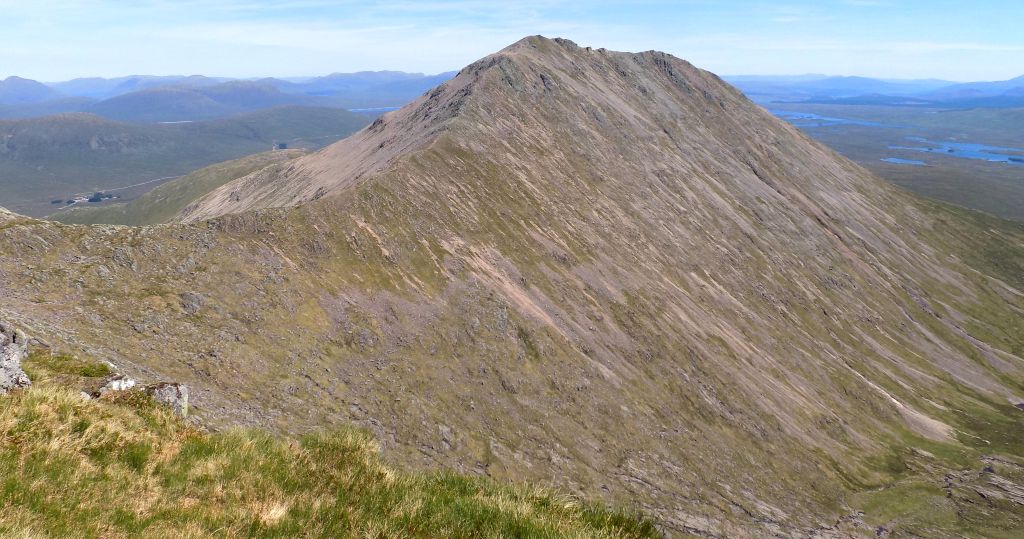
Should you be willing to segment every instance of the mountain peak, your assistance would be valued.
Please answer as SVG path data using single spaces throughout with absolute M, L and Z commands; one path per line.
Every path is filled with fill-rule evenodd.
M 560 57 L 562 58 L 585 54 L 606 55 L 617 55 L 625 57 L 670 59 L 690 65 L 687 62 L 662 51 L 650 50 L 636 53 L 612 51 L 602 48 L 594 49 L 590 47 L 584 47 L 571 40 L 559 37 L 551 38 L 540 35 L 533 35 L 524 38 L 510 45 L 490 56 L 484 58 L 470 66 L 487 62 L 489 58 L 511 55 L 525 55 L 542 62 L 546 59 L 553 61 Z
M 193 221 L 260 208 L 298 205 L 362 183 L 394 161 L 431 145 L 441 134 L 493 128 L 528 114 L 557 130 L 579 121 L 574 116 L 586 111 L 600 119 L 607 114 L 634 116 L 646 106 L 653 115 L 677 114 L 676 110 L 689 101 L 683 110 L 700 110 L 746 100 L 715 76 L 664 52 L 625 53 L 582 47 L 567 39 L 530 36 L 467 66 L 454 77 L 399 110 L 384 115 L 366 129 L 314 155 L 299 160 L 286 178 L 242 178 L 221 188 L 188 208 L 185 220 Z M 622 136 L 644 136 L 642 125 L 633 125 L 632 132 Z
M 101 231 L 39 224 L 0 228 L 0 244 L 20 257 L 0 257 L 4 306 L 41 328 L 68 327 L 64 344 L 146 372 L 167 373 L 195 388 L 196 408 L 223 425 L 245 421 L 296 432 L 354 421 L 378 432 L 395 459 L 440 463 L 496 477 L 556 478 L 571 490 L 628 501 L 655 513 L 671 531 L 714 537 L 831 535 L 837 522 L 858 526 L 860 504 L 888 504 L 909 485 L 936 493 L 925 502 L 987 506 L 952 492 L 946 471 L 959 474 L 978 457 L 1016 448 L 1023 376 L 1021 318 L 1020 265 L 989 254 L 1023 246 L 1022 234 L 983 218 L 920 200 L 878 179 L 755 105 L 714 75 L 662 52 L 620 53 L 533 37 L 470 65 L 452 79 L 348 138 L 319 152 L 227 182 L 189 208 L 183 220 L 212 219 L 202 225 Z M 851 535 L 876 534 L 866 523 Z M 946 505 L 949 520 L 960 506 Z
M 498 54 L 502 52 L 510 52 L 520 50 L 547 50 L 548 47 L 557 46 L 561 47 L 567 50 L 572 50 L 580 48 L 576 43 L 568 39 L 557 37 L 551 38 L 541 35 L 531 35 L 523 38 L 502 49 Z

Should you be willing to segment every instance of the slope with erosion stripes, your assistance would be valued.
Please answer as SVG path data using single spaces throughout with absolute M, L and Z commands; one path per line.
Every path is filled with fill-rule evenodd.
M 2 312 L 53 343 L 117 363 L 141 377 L 171 377 L 194 385 L 197 411 L 213 425 L 252 423 L 290 432 L 352 422 L 372 428 L 391 459 L 427 466 L 441 464 L 493 476 L 549 480 L 585 494 L 638 503 L 672 532 L 727 536 L 871 533 L 881 524 L 919 534 L 941 524 L 946 533 L 1014 529 L 1012 509 L 981 523 L 969 519 L 971 506 L 943 498 L 940 524 L 905 518 L 892 525 L 873 509 L 896 488 L 941 489 L 945 471 L 980 466 L 982 452 L 1012 461 L 1021 457 L 1015 403 L 1021 402 L 1024 295 L 1010 284 L 1012 263 L 985 264 L 975 247 L 1001 245 L 1007 261 L 1024 261 L 1024 232 L 919 200 L 882 182 L 749 103 L 716 77 L 662 53 L 627 54 L 579 48 L 568 42 L 531 38 L 465 69 L 454 82 L 352 139 L 300 160 L 275 182 L 233 185 L 236 195 L 203 200 L 195 209 L 209 215 L 320 198 L 297 207 L 244 212 L 193 225 L 135 229 L 70 227 L 11 218 L 0 226 L 2 252 L 19 254 L 0 265 Z
M 222 215 L 269 207 L 291 206 L 318 199 L 329 193 L 344 189 L 385 168 L 398 157 L 420 149 L 444 128 L 445 123 L 455 114 L 470 90 L 471 76 L 461 74 L 453 80 L 424 95 L 399 111 L 386 115 L 361 131 L 289 167 L 281 174 L 271 177 L 256 174 L 236 180 L 218 189 L 191 205 L 182 212 L 180 221 L 193 222 Z

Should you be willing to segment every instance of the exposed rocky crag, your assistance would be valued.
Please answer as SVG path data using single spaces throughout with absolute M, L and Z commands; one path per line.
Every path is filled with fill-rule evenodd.
M 169 407 L 178 415 L 182 417 L 188 417 L 188 407 L 189 391 L 187 386 L 179 383 L 163 382 L 146 386 L 144 390 L 147 394 L 151 395 L 157 403 Z
M 29 387 L 32 383 L 21 367 L 21 362 L 27 355 L 29 339 L 25 334 L 11 325 L 0 320 L 0 396 L 14 389 Z
M 945 473 L 982 467 L 981 454 L 1020 460 L 1024 367 L 1024 230 L 1012 224 L 921 200 L 885 183 L 755 106 L 716 76 L 662 52 L 618 53 L 533 36 L 467 67 L 449 82 L 340 143 L 289 163 L 277 173 L 252 175 L 224 185 L 188 207 L 180 224 L 141 228 L 68 226 L 0 214 L 0 253 L 20 253 L 0 259 L 0 316 L 16 319 L 60 346 L 116 363 L 130 376 L 187 382 L 192 413 L 213 427 L 250 423 L 289 433 L 354 423 L 371 429 L 394 461 L 554 484 L 571 492 L 638 507 L 654 515 L 669 534 L 706 536 L 874 536 L 877 525 L 895 533 L 941 536 L 1024 525 L 1011 504 L 977 517 L 941 501 Z M 938 495 L 919 498 L 928 510 L 907 507 L 895 522 L 880 507 L 909 487 Z
M 134 379 L 122 374 L 115 374 L 104 379 L 98 389 L 84 394 L 90 398 L 98 398 L 108 394 L 130 391 L 140 391 L 152 397 L 156 403 L 171 408 L 179 417 L 188 417 L 189 395 L 189 387 L 183 384 L 172 382 L 160 382 L 142 385 Z

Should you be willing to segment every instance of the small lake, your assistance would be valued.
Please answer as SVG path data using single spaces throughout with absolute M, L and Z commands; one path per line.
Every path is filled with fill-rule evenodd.
M 899 126 L 867 121 L 830 117 L 808 113 L 769 109 L 769 112 L 776 116 L 789 122 L 797 127 L 825 127 L 841 125 L 850 125 L 885 128 L 904 128 L 904 126 Z
M 888 146 L 891 149 L 939 154 L 960 158 L 1012 164 L 1024 166 L 1024 149 L 993 146 L 974 143 L 966 143 L 943 141 L 934 141 L 919 137 L 907 137 L 907 139 L 920 144 L 916 146 Z
M 898 158 L 882 158 L 881 161 L 889 163 L 906 165 L 919 166 L 924 166 L 927 164 L 923 161 Z

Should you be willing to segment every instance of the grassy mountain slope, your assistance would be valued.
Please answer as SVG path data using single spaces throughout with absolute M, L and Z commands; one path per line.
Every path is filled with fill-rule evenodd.
M 0 534 L 5 536 L 92 537 L 219 537 L 230 536 L 293 537 L 298 535 L 329 537 L 654 537 L 658 535 L 651 523 L 630 515 L 612 512 L 551 491 L 522 484 L 506 484 L 444 472 L 410 473 L 383 464 L 376 444 L 367 432 L 349 429 L 288 439 L 253 430 L 233 430 L 211 435 L 184 423 L 139 391 L 108 395 L 94 401 L 85 400 L 65 382 L 55 382 L 62 364 L 39 353 L 24 365 L 37 376 L 36 387 L 0 398 L 0 471 L 5 479 L 0 495 Z
M 350 138 L 293 162 L 272 178 L 242 177 L 202 198 L 187 217 L 211 221 L 143 228 L 69 226 L 6 215 L 0 224 L 1 314 L 59 347 L 113 362 L 139 378 L 169 377 L 192 385 L 197 414 L 212 425 L 256 424 L 287 433 L 353 423 L 372 430 L 392 462 L 543 481 L 602 500 L 636 503 L 674 534 L 708 536 L 865 536 L 882 526 L 896 534 L 1012 537 L 1023 521 L 1013 493 L 1020 484 L 1023 385 L 1024 301 L 1016 272 L 1024 263 L 1024 231 L 1008 223 L 921 200 L 880 180 L 752 104 L 718 78 L 663 53 L 630 54 L 580 48 L 569 42 L 530 38 L 465 68 L 455 79 Z
M 14 120 L 50 116 L 71 112 L 79 112 L 88 108 L 94 101 L 88 98 L 74 97 L 68 97 L 40 102 L 5 105 L 0 104 L 0 120 Z
M 49 203 L 55 199 L 69 199 L 73 194 L 112 190 L 160 178 L 185 174 L 205 166 L 268 150 L 274 141 L 287 142 L 293 147 L 317 148 L 337 140 L 367 124 L 367 117 L 341 110 L 298 107 L 283 107 L 213 121 L 165 125 L 144 125 L 113 122 L 92 115 L 72 114 L 20 121 L 0 121 L 0 205 L 25 214 L 42 215 L 60 208 Z
M 131 202 L 93 207 L 78 207 L 52 214 L 47 218 L 66 223 L 87 224 L 113 224 L 137 226 L 165 223 L 175 219 L 182 210 L 194 201 L 213 190 L 240 177 L 275 166 L 279 166 L 304 154 L 303 150 L 283 150 L 262 153 L 210 166 L 160 185 Z M 271 170 L 264 174 L 274 174 Z

